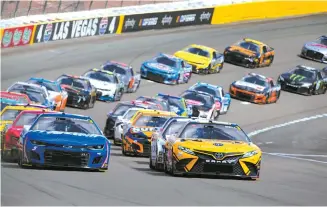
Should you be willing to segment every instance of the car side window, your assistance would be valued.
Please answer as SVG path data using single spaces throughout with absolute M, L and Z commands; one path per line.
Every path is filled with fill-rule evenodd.
M 322 80 L 323 78 L 321 72 L 319 72 L 317 73 L 318 77 L 318 80 Z
M 213 52 L 213 59 L 217 59 L 217 55 L 216 52 Z
M 274 87 L 274 84 L 272 80 L 270 80 L 270 84 L 271 88 Z
M 267 51 L 268 51 L 266 46 L 263 46 L 263 53 L 267 53 Z

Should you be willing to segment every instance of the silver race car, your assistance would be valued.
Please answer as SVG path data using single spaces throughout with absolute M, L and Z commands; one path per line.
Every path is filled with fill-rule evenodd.
M 153 132 L 151 139 L 151 144 L 150 161 L 149 166 L 151 169 L 163 171 L 164 169 L 164 161 L 165 145 L 167 140 L 171 135 L 176 134 L 178 133 L 180 129 L 182 129 L 184 125 L 188 122 L 192 120 L 196 120 L 198 118 L 178 117 L 173 117 L 169 119 L 168 119 L 162 127 L 161 130 Z
M 103 70 L 104 70 L 116 73 L 124 84 L 124 92 L 127 93 L 132 93 L 136 92 L 140 85 L 141 81 L 141 76 L 139 73 L 135 73 L 135 72 L 132 67 L 126 64 L 114 61 L 109 61 L 107 62 L 101 66 Z
M 311 42 L 306 43 L 303 47 L 300 55 L 301 57 L 313 60 L 324 63 L 327 63 L 327 36 L 323 35 L 316 40 Z

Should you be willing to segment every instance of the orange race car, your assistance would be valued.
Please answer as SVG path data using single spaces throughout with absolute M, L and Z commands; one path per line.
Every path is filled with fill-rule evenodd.
M 227 47 L 224 52 L 224 54 L 225 62 L 234 63 L 232 64 L 240 65 L 244 66 L 248 68 L 255 68 L 259 67 L 270 66 L 273 62 L 275 54 L 274 48 L 271 47 L 261 42 L 252 39 L 244 38 L 244 39 L 231 46 Z
M 238 99 L 254 103 L 261 104 L 276 103 L 279 98 L 281 90 L 281 86 L 275 83 L 272 78 L 268 78 L 262 75 L 257 74 L 253 73 L 249 73 L 249 74 L 245 76 L 240 80 L 233 82 L 230 87 L 230 94 L 232 98 Z

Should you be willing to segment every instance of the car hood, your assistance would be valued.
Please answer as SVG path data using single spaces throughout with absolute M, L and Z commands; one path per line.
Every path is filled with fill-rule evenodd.
M 145 65 L 146 66 L 149 68 L 151 68 L 164 73 L 171 73 L 175 72 L 175 68 L 169 66 L 164 64 L 158 63 L 154 61 L 150 61 L 152 62 L 146 62 Z
M 231 46 L 229 49 L 229 51 L 236 52 L 249 56 L 255 56 L 256 53 L 250 50 L 248 50 L 244 48 L 237 46 Z
M 306 43 L 305 46 L 308 49 L 316 51 L 324 54 L 327 55 L 327 46 L 325 45 L 314 42 L 308 42 L 310 43 Z
M 238 81 L 237 81 L 233 84 L 237 87 L 245 90 L 256 91 L 263 92 L 265 89 L 265 87 L 255 84 L 250 83 L 240 80 Z
M 292 84 L 310 83 L 314 82 L 313 81 L 312 79 L 299 75 L 287 73 L 286 74 L 282 74 L 281 76 L 284 80 L 286 82 Z
M 174 143 L 176 144 L 183 147 L 189 148 L 190 150 L 207 151 L 212 152 L 233 153 L 244 153 L 255 150 L 259 149 L 257 146 L 251 143 L 244 142 L 240 141 L 230 141 L 218 140 L 198 139 L 189 139 L 191 140 L 185 139 L 179 139 Z
M 69 92 L 72 93 L 80 94 L 81 93 L 88 93 L 87 91 L 80 88 L 69 86 L 71 85 L 63 85 L 65 84 L 61 85 L 61 87 L 69 93 Z
M 106 89 L 115 90 L 116 88 L 116 84 L 107 82 L 94 79 L 89 79 L 91 83 L 95 88 L 100 89 Z
M 189 53 L 185 51 L 179 51 L 177 52 L 173 55 L 182 59 L 191 64 L 193 63 L 198 64 L 209 64 L 210 60 L 210 58 L 205 57 L 198 55 L 194 55 L 196 54 Z
M 76 146 L 92 145 L 96 145 L 105 144 L 105 142 L 106 138 L 104 136 L 100 135 L 91 135 L 79 133 L 56 132 L 50 131 L 45 131 L 31 130 L 33 131 L 28 131 L 25 135 L 29 140 L 33 140 L 40 141 L 51 144 L 60 144 Z

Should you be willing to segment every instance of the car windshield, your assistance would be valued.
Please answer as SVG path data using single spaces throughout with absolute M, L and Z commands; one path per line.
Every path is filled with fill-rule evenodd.
M 327 46 L 327 37 L 323 37 L 319 38 L 316 42 L 323 45 Z
M 88 90 L 88 81 L 83 79 L 67 77 L 63 77 L 65 78 L 61 78 L 58 82 L 61 84 L 66 85 L 73 87 L 79 88 L 84 90 Z
M 293 74 L 305 77 L 306 78 L 312 80 L 314 80 L 316 76 L 316 72 L 314 71 L 309 70 L 301 68 L 297 68 L 299 69 L 295 69 L 293 73 Z
M 213 106 L 214 102 L 214 101 L 211 97 L 211 96 L 203 94 L 195 93 L 191 92 L 187 92 L 182 95 L 182 96 L 184 99 L 189 100 L 200 102 L 203 106 L 207 108 L 211 108 Z
M 169 110 L 169 106 L 167 102 L 159 100 L 155 98 L 145 97 L 143 96 L 141 96 L 136 99 L 136 100 L 140 101 L 144 101 L 153 103 L 158 105 L 162 107 L 161 108 L 160 110 L 167 111 Z
M 123 118 L 123 119 L 130 120 L 135 114 L 138 110 L 139 109 L 132 109 L 134 110 L 130 110 L 126 113 L 125 114 Z
M 31 101 L 35 103 L 46 104 L 47 99 L 46 98 L 44 94 L 45 93 L 40 93 L 39 91 L 31 90 L 11 90 L 11 92 L 15 92 L 25 94 L 28 96 Z
M 41 88 L 40 87 L 27 85 L 16 84 L 12 86 L 11 86 L 9 90 L 7 91 L 12 92 L 13 92 L 25 94 L 27 94 L 23 92 L 27 91 L 33 91 L 44 94 L 45 96 L 47 95 L 43 89 Z
M 116 83 L 115 78 L 115 77 L 116 76 L 112 75 L 102 72 L 94 71 L 90 71 L 88 72 L 83 76 L 89 77 L 89 78 L 101 81 L 113 83 Z
M 38 84 L 36 85 L 44 86 L 47 90 L 56 92 L 60 92 L 60 89 L 55 83 L 49 82 L 38 80 L 30 80 L 27 82 L 31 83 Z
M 133 107 L 133 105 L 123 104 L 118 104 L 114 110 L 113 111 L 112 115 L 116 116 L 120 116 L 124 115 L 124 114 L 129 108 Z
M 246 76 L 248 77 L 244 77 L 243 80 L 245 82 L 254 84 L 259 85 L 264 87 L 268 87 L 268 85 L 267 81 L 257 77 L 253 76 Z
M 103 70 L 109 71 L 112 72 L 123 75 L 126 75 L 126 69 L 121 67 L 118 65 L 112 64 L 107 65 L 103 66 Z
M 32 125 L 33 123 L 40 114 L 36 113 L 24 113 L 24 115 L 23 113 L 17 121 L 15 125 L 17 126 Z
M 237 45 L 245 49 L 250 50 L 257 53 L 260 53 L 260 48 L 257 44 L 250 42 L 243 41 L 238 43 L 237 44 Z
M 165 129 L 164 133 L 163 131 L 163 136 L 165 139 L 167 135 L 171 135 L 176 134 L 182 129 L 183 125 L 185 125 L 185 121 L 183 121 L 173 120 Z
M 176 66 L 176 61 L 173 60 L 167 57 L 161 56 L 163 57 L 159 57 L 156 59 L 157 63 L 158 63 L 169 66 L 173 68 L 177 67 Z
M 179 138 L 190 139 L 195 139 L 193 138 L 200 139 L 222 140 L 233 141 L 239 141 L 250 142 L 249 138 L 247 136 L 239 126 L 221 125 L 223 124 L 195 123 L 194 122 L 186 125 L 183 130 L 179 136 Z
M 194 89 L 194 90 L 203 92 L 213 95 L 215 97 L 220 97 L 220 92 L 219 94 L 218 87 L 216 90 L 206 86 L 203 86 L 199 85 L 201 86 L 196 86 Z
M 137 120 L 134 125 L 135 126 L 139 127 L 143 126 L 152 127 L 161 127 L 166 121 L 169 117 L 167 116 L 154 116 L 144 115 L 137 119 Z
M 200 48 L 190 47 L 191 48 L 187 48 L 186 51 L 193 54 L 205 57 L 210 57 L 210 56 L 209 52 Z
M 96 126 L 92 120 L 88 119 L 84 119 L 65 117 L 58 117 L 54 116 L 50 117 L 44 116 L 46 117 L 40 117 L 35 124 L 30 130 L 52 131 L 63 132 L 75 133 L 92 134 L 101 135 L 101 133 Z
M 18 115 L 21 111 L 22 110 L 12 109 L 8 109 L 4 111 L 1 116 L 1 121 L 14 121 Z

